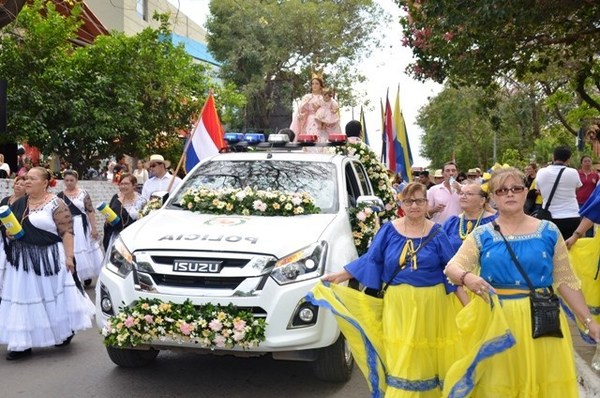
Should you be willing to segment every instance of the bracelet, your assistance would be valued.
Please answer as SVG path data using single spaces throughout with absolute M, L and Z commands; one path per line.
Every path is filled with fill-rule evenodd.
M 584 334 L 588 335 L 589 333 L 589 325 L 592 321 L 593 319 L 591 317 L 587 317 L 584 321 L 583 323 L 585 328 L 584 333 Z
M 463 285 L 464 285 L 464 281 L 467 274 L 471 273 L 471 271 L 464 271 L 461 276 L 460 279 L 460 284 Z

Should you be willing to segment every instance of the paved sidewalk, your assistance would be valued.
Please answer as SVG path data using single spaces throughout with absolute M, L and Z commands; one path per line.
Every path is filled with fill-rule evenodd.
M 575 350 L 575 357 L 579 380 L 581 387 L 581 398 L 592 398 L 596 397 L 600 398 L 600 373 L 593 370 L 590 365 L 592 359 L 596 350 L 596 346 L 585 342 L 581 339 L 579 331 L 573 322 L 569 321 L 571 332 L 573 339 L 573 343 Z

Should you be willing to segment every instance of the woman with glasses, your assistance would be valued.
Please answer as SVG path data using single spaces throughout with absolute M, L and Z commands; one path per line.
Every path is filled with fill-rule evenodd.
M 119 184 L 119 193 L 115 194 L 111 199 L 108 206 L 119 216 L 120 220 L 115 226 L 105 221 L 104 228 L 103 246 L 106 251 L 115 236 L 128 226 L 135 222 L 139 217 L 139 213 L 146 203 L 146 199 L 136 192 L 137 181 L 136 177 L 130 174 L 123 175 Z
M 75 258 L 77 275 L 80 280 L 84 281 L 85 286 L 91 285 L 92 279 L 98 276 L 101 268 L 103 255 L 98 242 L 99 235 L 98 235 L 95 211 L 91 198 L 88 192 L 78 187 L 78 173 L 74 170 L 67 170 L 63 172 L 63 178 L 64 190 L 57 195 L 66 203 L 70 210 L 73 218 L 74 238 L 74 254 Z
M 461 334 L 461 341 L 470 352 L 452 366 L 444 385 L 444 396 L 459 397 L 471 396 L 536 397 L 578 397 L 578 389 L 572 341 L 567 320 L 562 309 L 559 315 L 561 337 L 547 337 L 533 338 L 529 284 L 517 267 L 517 261 L 534 289 L 550 291 L 553 285 L 562 298 L 570 307 L 594 340 L 600 341 L 600 325 L 594 321 L 581 292 L 581 285 L 571 269 L 566 246 L 559 230 L 553 223 L 526 215 L 523 209 L 527 194 L 523 173 L 514 168 L 506 168 L 495 172 L 488 183 L 498 210 L 498 216 L 495 222 L 481 226 L 471 233 L 446 267 L 445 273 L 452 282 L 473 292 L 476 296 L 459 314 L 457 321 Z
M 449 284 L 442 271 L 452 254 L 450 243 L 440 225 L 427 219 L 427 188 L 421 183 L 409 183 L 401 193 L 402 207 L 406 216 L 383 225 L 375 237 L 367 253 L 349 264 L 341 271 L 324 276 L 323 281 L 333 283 L 329 285 L 319 284 L 313 291 L 312 302 L 330 309 L 338 316 L 340 328 L 348 340 L 354 355 L 369 384 L 373 396 L 400 397 L 439 397 L 447 370 L 457 355 L 458 336 L 454 323 L 455 316 L 462 306 L 456 295 L 466 298 L 461 289 Z M 382 300 L 375 299 L 351 288 L 335 285 L 355 277 L 364 287 L 375 290 L 387 288 Z
M 462 243 L 471 232 L 479 226 L 492 222 L 497 216 L 495 213 L 487 204 L 488 194 L 481 189 L 481 184 L 474 180 L 468 179 L 462 186 L 459 196 L 459 203 L 462 210 L 461 214 L 457 216 L 451 216 L 443 225 L 444 230 L 448 236 L 454 254 L 458 250 Z

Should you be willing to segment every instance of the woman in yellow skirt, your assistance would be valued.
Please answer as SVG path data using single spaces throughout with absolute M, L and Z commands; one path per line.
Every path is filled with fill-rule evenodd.
M 402 206 L 406 216 L 383 225 L 366 253 L 339 272 L 324 277 L 325 284 L 319 284 L 309 296 L 309 300 L 318 305 L 328 308 L 336 314 L 341 329 L 348 341 L 358 364 L 366 378 L 373 397 L 440 397 L 446 372 L 458 355 L 458 334 L 453 320 L 462 306 L 456 294 L 457 288 L 448 283 L 442 271 L 452 254 L 448 239 L 440 225 L 426 219 L 427 206 L 426 187 L 419 183 L 409 183 L 402 192 Z M 354 277 L 367 288 L 378 290 L 388 285 L 383 300 L 371 297 L 362 292 L 334 284 L 346 281 Z M 459 289 L 458 295 L 465 292 Z
M 592 339 L 600 340 L 600 326 L 592 317 L 581 292 L 581 285 L 570 267 L 566 245 L 556 226 L 550 222 L 528 216 L 522 211 L 527 192 L 522 173 L 513 167 L 495 172 L 489 183 L 499 214 L 495 223 L 478 227 L 466 240 L 446 268 L 446 275 L 455 283 L 466 287 L 478 296 L 462 310 L 457 319 L 463 343 L 469 352 L 451 367 L 447 375 L 443 397 L 528 397 L 549 398 L 578 397 L 578 390 L 572 341 L 564 312 L 560 311 L 560 323 L 563 337 L 547 337 L 533 338 L 528 284 L 517 268 L 508 249 L 509 244 L 535 289 L 547 289 L 554 286 L 585 327 Z M 511 335 L 515 343 L 495 353 L 485 351 L 502 333 Z M 502 313 L 500 317 L 486 317 L 482 311 L 490 300 L 500 303 L 493 310 Z M 482 333 L 471 333 L 472 323 L 481 323 L 482 329 L 494 329 L 496 334 L 482 339 Z M 499 318 L 505 322 L 506 331 L 498 327 Z M 506 235 L 506 243 L 501 234 Z

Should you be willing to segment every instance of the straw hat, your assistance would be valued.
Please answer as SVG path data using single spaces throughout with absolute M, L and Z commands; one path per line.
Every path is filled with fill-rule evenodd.
M 443 174 L 442 169 L 436 169 L 433 177 L 436 178 L 443 178 Z
M 471 169 L 468 169 L 467 176 L 473 175 L 474 176 L 478 176 L 479 174 L 478 170 L 475 168 Z
M 161 163 L 165 164 L 165 167 L 168 168 L 170 167 L 170 161 L 166 160 L 165 160 L 163 156 L 159 154 L 152 154 L 150 157 L 148 162 L 146 162 L 146 169 L 152 163 Z

